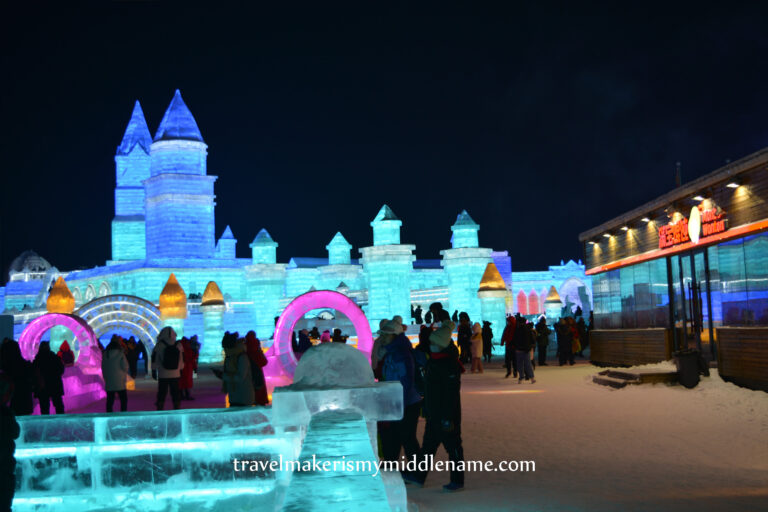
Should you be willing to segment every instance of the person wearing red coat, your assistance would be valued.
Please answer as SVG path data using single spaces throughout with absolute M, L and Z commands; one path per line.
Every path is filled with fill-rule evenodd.
M 183 356 L 184 366 L 181 371 L 181 375 L 179 381 L 179 388 L 182 400 L 194 400 L 190 392 L 193 385 L 193 372 L 197 369 L 198 355 L 194 350 L 188 338 L 182 337 L 181 344 L 183 348 Z
M 263 371 L 263 369 L 268 363 L 260 344 L 260 340 L 256 336 L 255 332 L 252 330 L 246 334 L 246 350 L 251 366 L 251 372 L 255 395 L 254 405 L 267 405 L 268 401 L 267 387 Z

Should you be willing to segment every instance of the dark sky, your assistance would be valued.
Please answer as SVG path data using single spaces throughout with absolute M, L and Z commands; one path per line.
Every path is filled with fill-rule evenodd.
M 368 2 L 348 4 L 279 2 L 283 10 L 215 1 L 200 9 L 158 2 L 114 2 L 95 9 L 4 6 L 0 12 L 0 165 L 2 170 L 1 269 L 23 250 L 31 247 L 62 270 L 102 264 L 110 257 L 110 222 L 113 216 L 114 156 L 135 100 L 140 99 L 153 135 L 175 88 L 180 88 L 209 147 L 208 172 L 217 176 L 217 237 L 229 223 L 239 241 L 238 256 L 250 255 L 249 242 L 265 226 L 279 244 L 278 259 L 286 262 L 290 256 L 324 256 L 326 244 L 339 229 L 356 249 L 372 244 L 370 222 L 384 202 L 403 220 L 402 242 L 416 244 L 418 258 L 437 258 L 439 250 L 449 247 L 450 226 L 464 207 L 481 226 L 480 245 L 510 252 L 515 270 L 542 269 L 563 259 L 580 258 L 577 234 L 672 189 L 675 162 L 681 160 L 685 182 L 768 145 L 767 22 L 766 9 L 729 2 L 716 11 L 695 4 L 670 10 L 670 5 L 579 7 L 536 2 L 496 8 L 468 3 L 458 8 L 436 3 L 423 8 Z

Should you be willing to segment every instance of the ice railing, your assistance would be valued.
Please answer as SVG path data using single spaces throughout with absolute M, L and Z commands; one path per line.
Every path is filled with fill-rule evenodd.
M 402 387 L 396 382 L 353 388 L 300 390 L 276 389 L 272 407 L 262 407 L 19 417 L 21 432 L 16 448 L 17 484 L 13 510 L 152 511 L 178 510 L 179 505 L 193 505 L 195 510 L 352 510 L 364 507 L 368 510 L 407 510 L 406 496 L 400 475 L 370 474 L 365 471 L 296 472 L 284 467 L 278 470 L 234 471 L 233 460 L 263 461 L 266 468 L 270 461 L 306 461 L 316 458 L 322 461 L 356 460 L 377 463 L 376 421 L 402 418 Z M 308 504 L 307 497 L 324 497 Z

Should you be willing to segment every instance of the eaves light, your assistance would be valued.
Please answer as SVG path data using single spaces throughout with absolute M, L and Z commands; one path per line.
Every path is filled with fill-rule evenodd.
M 700 202 L 704 201 L 706 199 L 703 196 L 699 195 L 693 197 L 694 200 Z
M 734 189 L 738 188 L 741 184 L 738 180 L 733 180 L 726 185 L 726 187 Z
M 607 233 L 604 233 L 602 236 L 609 239 L 613 236 Z
M 628 232 L 629 228 L 628 226 L 625 226 L 621 227 L 621 230 L 626 232 L 627 230 Z
M 650 223 L 651 221 L 651 219 L 647 217 L 643 217 L 641 220 L 646 223 Z

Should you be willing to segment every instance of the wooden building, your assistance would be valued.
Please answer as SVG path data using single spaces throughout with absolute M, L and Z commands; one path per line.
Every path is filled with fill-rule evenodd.
M 595 329 L 590 336 L 591 358 L 594 363 L 626 366 L 656 362 L 671 358 L 673 352 L 681 348 L 698 348 L 706 357 L 717 361 L 721 377 L 752 388 L 768 390 L 768 152 L 766 148 L 678 188 L 652 201 L 581 234 L 587 274 L 593 276 L 594 316 Z

